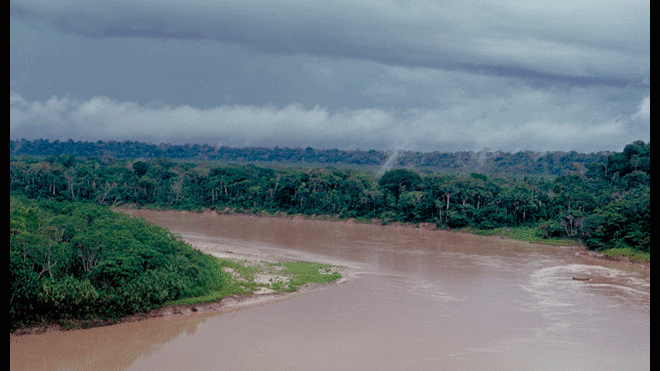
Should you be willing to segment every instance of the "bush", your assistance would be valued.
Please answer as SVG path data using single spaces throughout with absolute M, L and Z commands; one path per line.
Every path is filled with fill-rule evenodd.
M 550 220 L 539 224 L 538 228 L 540 237 L 545 239 L 561 237 L 565 232 L 563 226 L 558 221 Z
M 144 220 L 113 212 L 105 207 L 80 203 L 29 200 L 10 197 L 10 330 L 33 322 L 100 318 L 114 319 L 155 308 L 169 301 L 200 295 L 222 288 L 223 277 L 218 259 L 194 249 L 169 231 L 150 224 Z

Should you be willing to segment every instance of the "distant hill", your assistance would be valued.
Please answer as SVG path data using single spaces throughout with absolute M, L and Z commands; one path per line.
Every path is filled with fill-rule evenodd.
M 342 150 L 336 149 L 322 150 L 309 147 L 304 149 L 253 147 L 240 148 L 218 147 L 196 144 L 176 145 L 164 143 L 158 145 L 134 141 L 101 141 L 93 142 L 48 140 L 40 139 L 30 141 L 23 139 L 18 141 L 10 140 L 10 156 L 39 156 L 44 157 L 63 154 L 84 157 L 132 158 L 136 159 L 165 158 L 176 160 L 247 163 L 253 162 L 262 163 L 290 164 L 304 167 L 316 165 L 337 165 L 415 169 L 420 172 L 439 173 L 481 173 L 485 174 L 555 176 L 582 173 L 593 163 L 604 163 L 611 152 L 584 153 L 556 151 L 550 152 L 523 151 L 513 153 L 498 151 L 428 152 L 398 151 L 390 152 L 371 150 Z

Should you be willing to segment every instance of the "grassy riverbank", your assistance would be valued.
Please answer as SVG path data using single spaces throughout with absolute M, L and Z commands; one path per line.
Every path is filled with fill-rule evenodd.
M 338 271 L 342 268 L 331 265 L 311 262 L 297 261 L 283 262 L 239 260 L 229 260 L 221 259 L 223 271 L 231 274 L 231 278 L 226 279 L 222 288 L 203 295 L 171 301 L 165 305 L 170 306 L 189 306 L 217 302 L 227 297 L 237 297 L 255 294 L 280 294 L 286 292 L 294 292 L 304 285 L 313 284 L 327 284 L 343 277 Z
M 539 228 L 533 227 L 500 227 L 491 229 L 483 230 L 472 228 L 465 228 L 459 229 L 459 231 L 478 235 L 505 237 L 526 242 L 560 246 L 567 246 L 580 245 L 579 240 L 560 237 L 552 237 L 546 238 L 542 237 Z
M 501 227 L 488 230 L 482 230 L 471 228 L 464 228 L 459 231 L 479 235 L 504 237 L 532 243 L 544 244 L 558 246 L 582 246 L 579 240 L 575 239 L 554 237 L 546 238 L 542 237 L 540 229 L 533 227 Z M 634 263 L 650 264 L 650 253 L 636 251 L 628 247 L 620 248 L 616 247 L 600 251 L 600 254 L 607 259 L 618 260 L 627 260 Z
M 650 264 L 650 253 L 637 252 L 630 248 L 613 248 L 603 251 L 603 254 L 608 258 L 616 260 L 628 260 L 632 262 L 637 263 Z

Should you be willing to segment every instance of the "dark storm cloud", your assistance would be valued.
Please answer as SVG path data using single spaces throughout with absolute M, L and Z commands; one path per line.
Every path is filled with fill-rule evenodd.
M 506 150 L 575 150 L 579 151 L 620 150 L 633 140 L 650 140 L 650 23 L 648 1 L 512 1 L 493 3 L 485 1 L 271 1 L 209 1 L 169 2 L 140 0 L 96 1 L 82 4 L 72 1 L 15 0 L 10 3 L 10 135 L 12 139 L 136 140 L 238 146 L 276 146 L 356 149 L 407 149 L 429 151 L 479 150 L 485 147 Z
M 207 39 L 244 45 L 269 53 L 303 54 L 369 60 L 390 65 L 464 71 L 471 73 L 521 78 L 536 84 L 565 83 L 584 86 L 596 84 L 620 86 L 643 84 L 648 79 L 650 47 L 646 44 L 649 19 L 646 2 L 631 2 L 623 5 L 613 2 L 594 3 L 585 9 L 567 7 L 565 3 L 548 2 L 535 12 L 521 12 L 514 6 L 494 6 L 487 2 L 380 2 L 248 1 L 167 3 L 156 1 L 110 2 L 98 1 L 78 7 L 74 2 L 56 2 L 28 1 L 12 1 L 10 8 L 13 14 L 26 18 L 41 18 L 63 31 L 89 37 L 122 37 L 194 39 Z

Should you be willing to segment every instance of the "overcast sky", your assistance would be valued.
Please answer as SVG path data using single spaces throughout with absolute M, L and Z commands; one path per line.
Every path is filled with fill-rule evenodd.
M 493 150 L 619 151 L 632 140 L 650 141 L 650 1 L 602 0 L 503 1 L 309 0 L 202 0 L 180 1 L 136 0 L 10 0 L 10 139 L 136 140 L 158 143 L 202 143 L 238 147 L 249 146 L 432 151 Z

